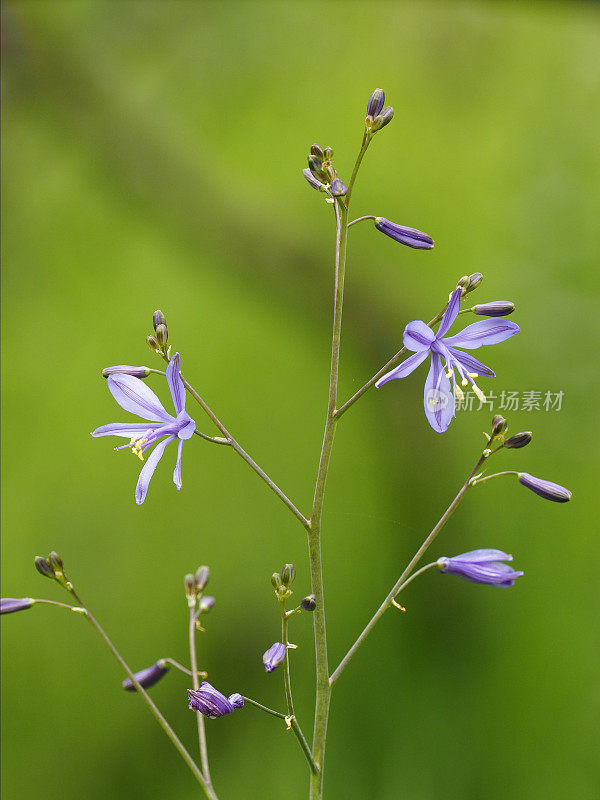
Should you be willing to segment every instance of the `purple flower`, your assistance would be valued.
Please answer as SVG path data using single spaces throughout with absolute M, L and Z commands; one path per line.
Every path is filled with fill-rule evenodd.
M 539 496 L 545 499 L 562 503 L 570 501 L 572 497 L 572 493 L 568 489 L 552 482 L 537 478 L 527 473 L 518 473 L 519 482 Z
M 108 367 L 102 370 L 102 376 L 106 378 L 114 374 L 127 374 L 142 379 L 148 377 L 150 374 L 150 368 L 143 366 L 119 365 Z
M 424 321 L 411 321 L 406 327 L 403 336 L 404 346 L 415 353 L 380 379 L 374 384 L 379 387 L 391 380 L 406 377 L 430 356 L 430 369 L 425 383 L 424 402 L 425 413 L 432 428 L 437 432 L 445 432 L 455 414 L 455 398 L 463 399 L 464 394 L 456 379 L 455 370 L 459 373 L 463 387 L 470 383 L 481 402 L 486 402 L 485 396 L 473 379 L 479 375 L 496 377 L 493 371 L 470 355 L 455 348 L 476 349 L 483 345 L 499 343 L 519 332 L 519 326 L 513 322 L 500 318 L 482 320 L 472 324 L 456 335 L 444 338 L 459 312 L 462 289 L 459 287 L 453 292 L 436 334 Z
M 269 673 L 282 664 L 284 661 L 286 653 L 286 645 L 280 642 L 275 642 L 263 655 L 263 662 L 266 672 Z
M 396 224 L 382 217 L 375 217 L 375 225 L 378 230 L 398 242 L 416 249 L 432 249 L 434 246 L 434 241 L 428 234 L 416 229 Z
M 478 549 L 451 558 L 443 557 L 437 560 L 438 566 L 442 572 L 456 575 L 464 579 L 472 582 L 492 585 L 500 587 L 508 587 L 513 585 L 516 578 L 520 577 L 525 573 L 516 570 L 501 561 L 512 561 L 513 557 L 499 550 L 491 549 Z
M 204 715 L 212 719 L 226 715 L 234 712 L 236 708 L 241 708 L 244 704 L 244 699 L 240 694 L 235 693 L 227 697 L 217 690 L 207 681 L 203 681 L 198 690 L 192 690 L 188 689 L 189 701 L 189 709 L 200 712 Z
M 107 377 L 108 388 L 119 405 L 126 410 L 146 420 L 150 423 L 113 423 L 102 426 L 93 431 L 91 435 L 96 437 L 112 435 L 130 438 L 130 443 L 114 449 L 128 448 L 143 461 L 143 452 L 158 442 L 141 470 L 135 491 L 136 504 L 141 505 L 145 500 L 151 478 L 168 444 L 178 439 L 178 451 L 173 480 L 178 490 L 182 488 L 181 471 L 181 459 L 183 442 L 192 436 L 197 426 L 185 410 L 186 395 L 185 388 L 180 376 L 180 357 L 177 352 L 170 360 L 165 373 L 172 397 L 176 416 L 170 415 L 163 407 L 155 393 L 140 379 L 126 374 L 114 374 Z
M 145 689 L 149 688 L 156 684 L 169 670 L 169 666 L 162 660 L 149 667 L 134 674 L 136 679 L 141 686 Z M 128 691 L 138 691 L 129 677 L 121 683 L 123 688 Z
M 35 601 L 31 598 L 21 598 L 17 599 L 13 598 L 2 598 L 0 601 L 0 614 L 4 614 L 13 613 L 31 608 Z

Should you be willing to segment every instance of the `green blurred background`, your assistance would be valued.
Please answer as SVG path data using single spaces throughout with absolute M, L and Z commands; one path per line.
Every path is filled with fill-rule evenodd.
M 470 494 L 431 553 L 436 557 L 485 546 L 507 549 L 527 576 L 507 593 L 429 574 L 402 595 L 408 614 L 386 616 L 335 688 L 325 780 L 329 799 L 598 798 L 599 663 L 597 494 L 598 302 L 600 69 L 598 7 L 591 3 L 359 2 L 11 2 L 4 3 L 3 596 L 64 597 L 32 569 L 32 556 L 58 549 L 85 600 L 136 670 L 166 655 L 186 661 L 186 607 L 181 576 L 204 562 L 212 566 L 211 592 L 218 598 L 200 645 L 200 659 L 217 687 L 283 706 L 281 674 L 265 675 L 260 655 L 279 635 L 268 576 L 286 560 L 296 563 L 299 595 L 309 592 L 304 535 L 295 520 L 233 452 L 194 440 L 185 447 L 181 494 L 171 484 L 174 450 L 167 451 L 142 508 L 133 502 L 139 462 L 88 435 L 96 425 L 127 418 L 111 399 L 99 370 L 114 363 L 156 364 L 144 343 L 155 307 L 163 308 L 186 374 L 253 456 L 305 511 L 309 509 L 324 421 L 330 344 L 332 214 L 299 174 L 312 141 L 334 146 L 338 171 L 347 179 L 360 142 L 365 103 L 373 87 L 383 86 L 396 116 L 370 149 L 353 198 L 354 214 L 380 214 L 431 233 L 438 244 L 431 254 L 402 248 L 364 224 L 351 231 L 340 392 L 345 399 L 397 350 L 406 321 L 433 316 L 461 274 L 485 272 L 476 300 L 513 299 L 523 333 L 484 356 L 499 376 L 483 388 L 565 392 L 561 412 L 512 411 L 511 430 L 534 429 L 535 442 L 526 450 L 503 454 L 498 467 L 522 469 L 571 487 L 575 500 L 565 507 L 544 502 L 509 480 L 489 483 Z M 138 698 L 122 693 L 119 667 L 83 620 L 41 606 L 28 614 L 3 618 L 3 754 L 5 798 L 197 798 L 198 787 Z M 491 413 L 462 413 L 444 437 L 429 429 L 422 411 L 422 371 L 365 397 L 340 424 L 329 482 L 324 547 L 331 663 L 337 663 L 471 469 Z M 249 708 L 207 725 L 215 788 L 226 798 L 306 798 L 307 772 L 296 744 L 275 720 Z M 310 730 L 313 690 L 312 622 L 306 613 L 293 624 L 295 693 L 299 718 Z M 152 693 L 194 752 L 194 718 L 186 708 L 186 678 L 171 673 Z

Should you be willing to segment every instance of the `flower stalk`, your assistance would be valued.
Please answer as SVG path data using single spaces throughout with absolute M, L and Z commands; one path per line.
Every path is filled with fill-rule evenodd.
M 191 674 L 194 690 L 198 690 L 200 685 L 197 664 L 196 637 L 196 614 L 193 606 L 189 608 L 189 643 Z M 198 733 L 199 747 L 203 776 L 208 785 L 212 787 L 208 758 L 206 736 L 204 718 L 200 711 L 196 711 Z

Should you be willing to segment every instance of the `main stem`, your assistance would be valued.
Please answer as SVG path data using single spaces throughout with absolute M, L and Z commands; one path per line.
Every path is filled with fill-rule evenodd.
M 194 607 L 190 607 L 189 616 L 189 644 L 192 678 L 194 690 L 199 690 L 199 679 L 197 665 L 196 640 L 195 636 L 196 630 L 196 619 Z M 200 755 L 203 775 L 208 785 L 212 786 L 208 760 L 207 748 L 204 718 L 201 712 L 196 711 Z
M 312 755 L 319 769 L 319 773 L 311 775 L 310 800 L 321 800 L 323 793 L 323 771 L 330 700 L 330 693 L 321 551 L 321 529 L 325 487 L 337 422 L 335 416 L 337 397 L 343 299 L 346 257 L 348 209 L 343 201 L 335 200 L 336 226 L 334 313 L 328 406 L 323 440 L 316 482 L 308 540 L 312 591 L 316 599 L 316 607 L 314 613 L 314 625 L 316 664 L 316 695 Z

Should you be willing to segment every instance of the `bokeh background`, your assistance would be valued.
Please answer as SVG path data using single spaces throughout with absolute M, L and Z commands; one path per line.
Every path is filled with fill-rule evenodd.
M 85 600 L 136 670 L 166 655 L 186 661 L 186 608 L 181 576 L 204 562 L 212 567 L 210 590 L 218 599 L 200 644 L 200 659 L 216 686 L 282 707 L 281 674 L 265 675 L 260 656 L 279 634 L 268 576 L 286 560 L 296 563 L 298 597 L 309 591 L 304 531 L 233 452 L 194 440 L 185 447 L 181 494 L 171 485 L 173 450 L 161 462 L 143 508 L 133 504 L 139 462 L 88 434 L 97 425 L 126 418 L 108 393 L 100 368 L 117 363 L 156 365 L 145 344 L 154 308 L 163 308 L 186 373 L 242 443 L 303 510 L 309 508 L 324 423 L 329 355 L 333 238 L 332 212 L 299 175 L 311 142 L 334 146 L 338 172 L 347 179 L 360 142 L 366 99 L 380 85 L 397 113 L 368 153 L 353 199 L 354 214 L 379 214 L 432 233 L 438 245 L 431 253 L 402 248 L 364 224 L 351 231 L 340 392 L 345 399 L 398 349 L 406 321 L 433 316 L 459 277 L 477 270 L 486 274 L 475 300 L 513 299 L 523 334 L 484 354 L 499 376 L 484 387 L 496 391 L 564 392 L 561 411 L 510 411 L 511 430 L 534 430 L 533 445 L 498 457 L 497 467 L 522 469 L 571 487 L 575 500 L 564 507 L 545 502 L 509 480 L 489 482 L 470 494 L 431 552 L 436 558 L 483 546 L 507 549 L 527 576 L 506 593 L 430 573 L 402 595 L 408 614 L 386 616 L 338 684 L 333 698 L 326 780 L 328 798 L 497 799 L 599 797 L 598 732 L 600 697 L 597 494 L 599 129 L 600 19 L 595 3 L 359 2 L 8 2 L 4 2 L 3 245 L 3 596 L 64 597 L 32 569 L 33 556 L 57 549 Z M 139 699 L 120 690 L 120 669 L 85 622 L 49 607 L 2 619 L 4 798 L 193 798 L 199 789 Z M 329 480 L 324 545 L 331 664 L 337 663 L 471 469 L 490 423 L 490 411 L 463 412 L 443 437 L 431 432 L 422 413 L 422 371 L 367 395 L 341 422 Z M 274 719 L 249 708 L 207 726 L 214 779 L 221 798 L 305 798 L 308 774 L 296 744 Z M 299 718 L 310 731 L 313 688 L 312 620 L 304 614 L 293 623 L 295 693 Z M 186 678 L 173 672 L 152 694 L 194 752 L 194 719 L 186 707 Z M 164 386 L 150 381 L 167 403 Z

